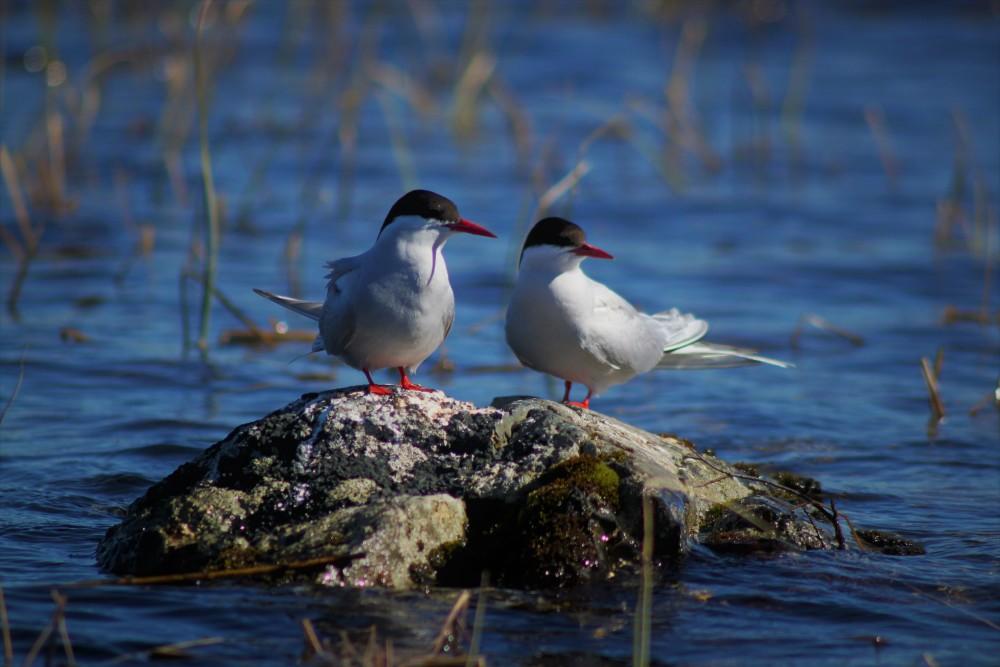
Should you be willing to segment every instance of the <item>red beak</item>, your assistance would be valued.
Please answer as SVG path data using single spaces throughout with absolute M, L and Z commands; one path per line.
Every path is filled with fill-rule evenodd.
M 580 256 L 604 259 L 613 259 L 612 255 L 601 249 L 588 243 L 583 243 L 581 246 L 571 251 L 575 254 Z
M 477 224 L 466 219 L 462 218 L 456 223 L 452 223 L 447 226 L 455 232 L 460 232 L 483 236 L 487 237 L 496 238 L 496 235 L 491 232 L 487 229 Z

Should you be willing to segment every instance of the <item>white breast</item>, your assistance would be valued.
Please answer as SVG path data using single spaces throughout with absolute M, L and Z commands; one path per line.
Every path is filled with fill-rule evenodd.
M 526 271 L 519 275 L 507 314 L 506 333 L 508 343 L 519 359 L 528 367 L 585 385 L 597 392 L 648 370 L 656 364 L 662 353 L 662 337 L 655 326 L 650 325 L 648 317 L 637 312 L 614 292 L 590 279 L 577 268 L 553 276 L 545 276 Z

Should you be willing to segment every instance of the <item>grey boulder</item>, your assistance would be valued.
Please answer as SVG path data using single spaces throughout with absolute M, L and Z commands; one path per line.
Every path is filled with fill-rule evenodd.
M 390 396 L 372 396 L 351 388 L 308 395 L 261 419 L 242 426 L 155 485 L 129 507 L 121 523 L 110 528 L 97 548 L 98 564 L 111 573 L 141 575 L 193 572 L 342 557 L 313 576 L 324 584 L 405 588 L 421 585 L 476 585 L 484 569 L 499 586 L 539 588 L 606 580 L 635 570 L 643 537 L 643 497 L 651 499 L 653 551 L 657 564 L 675 564 L 696 543 L 727 553 L 828 548 L 833 541 L 814 513 L 788 501 L 768 485 L 673 436 L 651 434 L 599 413 L 532 398 L 499 399 L 485 409 L 435 393 L 399 391 Z

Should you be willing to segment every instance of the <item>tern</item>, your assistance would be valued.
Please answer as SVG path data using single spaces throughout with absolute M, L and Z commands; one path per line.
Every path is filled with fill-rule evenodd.
M 527 236 L 522 249 L 518 274 L 506 315 L 505 331 L 507 343 L 524 366 L 563 379 L 565 383 L 564 403 L 589 409 L 591 396 L 653 369 L 718 368 L 758 363 L 789 367 L 786 362 L 760 356 L 750 350 L 700 341 L 708 332 L 708 324 L 692 315 L 673 309 L 649 315 L 639 311 L 614 291 L 584 274 L 580 264 L 587 258 L 614 259 L 609 253 L 587 242 L 583 229 L 568 220 L 550 216 L 538 222 Z M 573 382 L 585 385 L 588 392 L 582 402 L 569 401 Z
M 318 321 L 319 333 L 312 346 L 312 352 L 324 351 L 366 374 L 369 394 L 389 395 L 391 388 L 374 383 L 371 370 L 394 368 L 399 371 L 401 388 L 409 390 L 434 391 L 411 382 L 409 375 L 439 347 L 449 333 L 455 314 L 454 297 L 442 251 L 447 240 L 457 232 L 496 238 L 489 230 L 460 216 L 456 205 L 446 197 L 426 190 L 413 190 L 400 198 L 390 209 L 373 246 L 360 255 L 338 259 L 328 263 L 326 300 L 321 303 L 300 300 L 255 289 L 256 293 L 292 311 Z

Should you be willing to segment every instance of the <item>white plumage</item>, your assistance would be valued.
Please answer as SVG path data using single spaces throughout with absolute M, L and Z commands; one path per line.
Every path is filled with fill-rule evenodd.
M 700 342 L 708 330 L 707 322 L 674 309 L 650 315 L 639 312 L 627 301 L 609 288 L 585 275 L 580 266 L 585 257 L 612 258 L 607 253 L 585 242 L 582 230 L 574 224 L 559 218 L 547 218 L 536 225 L 525 242 L 518 275 L 507 313 L 505 330 L 508 344 L 525 366 L 566 380 L 564 401 L 568 402 L 571 383 L 584 384 L 589 390 L 581 405 L 588 408 L 590 396 L 655 368 L 708 368 L 760 363 L 786 367 L 790 364 L 757 355 L 751 350 Z
M 383 368 L 398 368 L 402 387 L 409 389 L 424 389 L 409 381 L 408 375 L 439 347 L 449 333 L 454 317 L 454 298 L 442 249 L 449 237 L 459 232 L 493 236 L 488 230 L 459 217 L 455 205 L 441 195 L 419 190 L 409 193 L 399 200 L 390 212 L 373 247 L 360 255 L 338 259 L 327 264 L 327 291 L 324 303 L 303 301 L 259 290 L 255 292 L 286 308 L 317 321 L 320 329 L 312 351 L 323 351 L 366 373 L 371 393 L 389 393 L 371 380 L 370 370 Z

